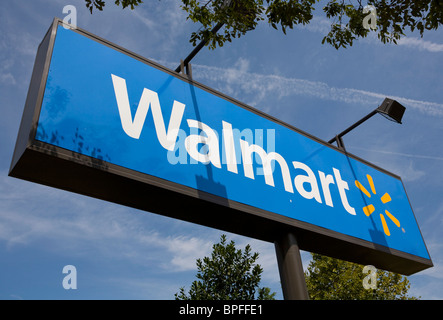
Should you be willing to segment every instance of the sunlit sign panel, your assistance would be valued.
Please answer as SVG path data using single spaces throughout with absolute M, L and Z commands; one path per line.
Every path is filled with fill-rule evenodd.
M 322 141 L 185 77 L 83 31 L 64 29 L 57 19 L 42 44 L 38 56 L 11 170 L 11 175 L 98 198 L 229 231 L 270 241 L 286 230 L 296 232 L 301 248 L 406 274 L 413 273 L 428 267 L 432 264 L 401 179 L 350 154 L 346 154 Z

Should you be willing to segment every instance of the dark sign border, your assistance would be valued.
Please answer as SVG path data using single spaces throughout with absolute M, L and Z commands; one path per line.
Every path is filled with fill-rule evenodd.
M 35 136 L 58 25 L 69 27 L 56 17 L 38 49 L 24 111 L 9 173 L 10 176 L 81 194 L 146 211 L 270 242 L 274 242 L 288 232 L 293 232 L 297 237 L 300 249 L 365 265 L 371 264 L 378 268 L 408 275 L 412 274 L 433 266 L 431 259 L 427 259 L 354 237 L 247 205 L 119 166 L 36 140 Z M 74 28 L 76 32 L 211 93 L 292 130 L 391 176 L 401 181 L 401 178 L 362 159 L 341 150 L 330 144 L 266 114 L 173 71 L 79 28 Z M 171 198 L 175 201 L 164 201 Z

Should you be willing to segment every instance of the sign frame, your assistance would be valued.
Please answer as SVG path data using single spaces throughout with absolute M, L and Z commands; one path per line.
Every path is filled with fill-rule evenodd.
M 365 265 L 370 264 L 378 268 L 403 274 L 410 275 L 433 266 L 432 260 L 401 251 L 348 235 L 231 200 L 156 177 L 135 171 L 47 143 L 36 140 L 37 127 L 52 56 L 58 26 L 70 27 L 60 19 L 55 18 L 38 49 L 24 111 L 10 168 L 9 176 L 26 180 L 157 214 L 270 242 L 274 242 L 288 232 L 295 233 L 300 250 L 313 252 Z M 70 28 L 75 32 L 160 70 L 256 114 L 296 132 L 399 180 L 404 187 L 400 177 L 279 120 L 176 72 L 79 28 Z M 163 201 L 172 197 L 175 201 Z M 149 193 L 149 201 L 146 200 Z

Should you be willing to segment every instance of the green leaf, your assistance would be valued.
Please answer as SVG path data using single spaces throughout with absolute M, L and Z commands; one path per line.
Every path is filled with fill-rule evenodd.
M 280 29 L 285 34 L 295 26 L 308 24 L 314 17 L 316 5 L 319 0 L 266 0 L 266 8 L 264 0 L 232 0 L 228 6 L 224 0 L 181 0 L 181 8 L 187 13 L 186 20 L 190 20 L 198 24 L 199 31 L 190 33 L 190 41 L 195 47 L 199 41 L 205 39 L 209 48 L 214 49 L 218 46 L 223 46 L 225 42 L 231 42 L 233 38 L 237 38 L 255 29 L 260 22 L 266 20 L 269 26 L 276 30 Z M 376 31 L 378 39 L 383 43 L 397 42 L 407 31 L 417 32 L 422 36 L 426 30 L 437 30 L 443 23 L 443 1 L 430 0 L 418 1 L 409 0 L 395 1 L 372 0 L 365 2 L 376 7 Z M 328 43 L 337 49 L 352 46 L 355 39 L 366 37 L 369 31 L 363 28 L 363 5 L 361 1 L 341 0 L 327 0 L 322 7 L 325 16 L 330 20 L 331 30 L 322 40 L 322 44 Z M 105 6 L 105 0 L 85 0 L 86 6 L 92 14 L 93 9 L 103 10 Z M 133 9 L 144 2 L 140 0 L 114 0 L 115 5 Z M 210 34 L 213 27 L 219 23 L 224 23 L 224 36 L 220 37 Z

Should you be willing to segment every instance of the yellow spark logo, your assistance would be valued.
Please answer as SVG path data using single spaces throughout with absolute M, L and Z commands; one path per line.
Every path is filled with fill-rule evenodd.
M 382 224 L 384 232 L 387 236 L 390 236 L 390 231 L 387 224 L 384 214 L 380 212 L 380 217 Z M 356 179 L 355 184 L 359 190 L 363 193 L 369 198 L 371 198 L 371 193 Z M 369 217 L 375 210 L 374 204 L 370 204 L 362 208 L 365 215 Z M 398 227 L 400 227 L 400 223 L 398 219 L 391 214 L 388 210 L 384 210 L 386 216 Z M 377 195 L 376 194 L 375 186 L 372 177 L 368 174 L 366 176 L 371 190 L 373 195 Z M 381 198 L 381 203 L 385 204 L 391 201 L 391 196 L 386 192 Z

